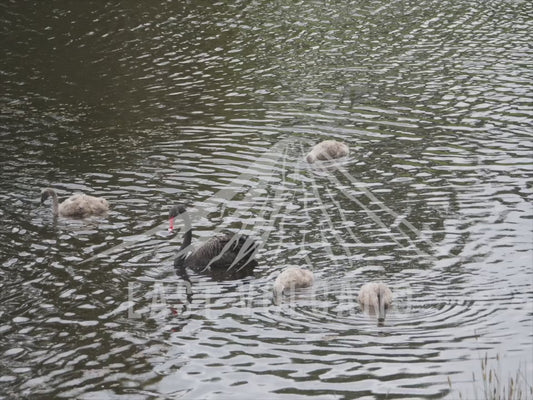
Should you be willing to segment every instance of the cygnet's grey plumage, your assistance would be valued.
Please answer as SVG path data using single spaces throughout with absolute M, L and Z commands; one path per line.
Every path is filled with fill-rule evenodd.
M 68 198 L 60 204 L 59 204 L 57 195 L 54 189 L 46 188 L 41 193 L 41 205 L 50 197 L 52 197 L 52 206 L 54 215 L 58 215 L 63 217 L 82 218 L 94 215 L 101 215 L 109 210 L 109 204 L 104 198 L 81 194 L 75 194 Z
M 367 283 L 362 286 L 359 292 L 358 300 L 363 310 L 368 313 L 377 315 L 378 319 L 378 322 L 383 322 L 385 318 L 387 310 L 390 308 L 393 298 L 392 292 L 388 286 L 384 283 L 378 282 L 370 282 L 372 283 Z
M 305 288 L 313 285 L 314 281 L 314 275 L 312 271 L 305 269 L 294 267 L 289 267 L 280 273 L 276 279 L 273 287 L 274 303 L 279 304 L 284 291 L 299 288 Z
M 307 155 L 305 160 L 309 163 L 313 163 L 316 161 L 323 161 L 330 160 L 342 157 L 347 156 L 349 152 L 348 146 L 344 143 L 333 140 L 326 140 L 315 145 L 311 151 Z

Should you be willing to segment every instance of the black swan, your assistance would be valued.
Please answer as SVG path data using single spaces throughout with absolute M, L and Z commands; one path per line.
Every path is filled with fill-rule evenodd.
M 386 284 L 382 283 L 371 282 L 363 285 L 360 290 L 358 297 L 359 302 L 364 311 L 370 314 L 377 314 L 378 318 L 378 323 L 382 323 L 385 319 L 386 313 L 392 302 L 392 292 Z
M 322 161 L 334 159 L 346 156 L 349 152 L 348 146 L 344 143 L 333 140 L 326 140 L 315 145 L 311 151 L 307 155 L 305 160 L 309 163 L 313 163 L 316 161 Z
M 108 211 L 109 207 L 108 203 L 104 198 L 91 196 L 83 194 L 75 194 L 68 198 L 59 205 L 56 191 L 50 188 L 46 188 L 41 193 L 41 205 L 50 197 L 52 197 L 53 204 L 52 204 L 54 216 L 58 215 L 65 217 L 84 218 L 93 215 L 101 215 Z
M 178 205 L 171 208 L 169 215 L 169 231 L 173 231 L 174 225 L 174 220 L 178 215 L 182 216 L 185 226 L 185 233 L 183 236 L 183 242 L 179 250 L 178 255 L 174 262 L 174 266 L 178 272 L 186 268 L 201 272 L 210 272 L 216 277 L 224 278 L 231 277 L 239 278 L 245 276 L 250 275 L 257 263 L 253 258 L 257 250 L 258 244 L 252 239 L 245 235 L 229 233 L 213 237 L 191 253 L 187 254 L 190 248 L 192 237 L 192 230 L 188 213 L 183 205 Z
M 279 304 L 281 301 L 281 297 L 284 291 L 312 286 L 314 282 L 314 275 L 312 271 L 295 267 L 289 267 L 280 273 L 276 279 L 273 288 L 273 294 L 274 304 Z

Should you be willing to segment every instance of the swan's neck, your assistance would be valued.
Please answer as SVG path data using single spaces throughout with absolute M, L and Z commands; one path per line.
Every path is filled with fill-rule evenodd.
M 278 306 L 281 302 L 282 297 L 284 289 L 285 289 L 285 285 L 283 282 L 277 281 L 276 281 L 273 287 L 273 303 Z
M 383 295 L 382 294 L 380 289 L 377 294 L 378 316 L 378 321 L 383 321 L 385 318 L 386 313 Z
M 174 262 L 174 266 L 176 269 L 180 269 L 184 267 L 185 261 L 187 257 L 188 248 L 191 244 L 192 240 L 192 229 L 188 229 L 183 236 L 183 240 L 181 245 L 178 251 L 178 253 L 177 257 Z
M 183 236 L 183 240 L 182 245 L 180 250 L 182 250 L 189 246 L 190 246 L 192 239 L 192 228 L 190 218 L 188 212 L 186 212 L 182 214 L 182 216 L 184 225 L 185 233 Z
M 50 189 L 49 193 L 52 198 L 52 205 L 53 213 L 54 215 L 58 215 L 59 211 L 59 204 L 57 195 L 55 191 L 51 190 Z
M 181 247 L 180 246 L 180 251 L 183 250 L 189 246 L 191 246 L 190 245 L 192 241 L 192 229 L 190 229 L 186 231 L 183 237 L 183 241 Z

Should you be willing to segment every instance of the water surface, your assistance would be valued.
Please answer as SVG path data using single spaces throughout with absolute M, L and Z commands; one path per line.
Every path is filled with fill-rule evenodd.
M 231 2 L 186 1 L 128 5 L 94 2 L 13 2 L 2 6 L 1 112 L 0 249 L 0 385 L 3 398 L 257 398 L 480 398 L 484 395 L 481 361 L 486 357 L 505 382 L 508 375 L 532 376 L 533 360 L 532 94 L 531 3 L 523 1 L 360 2 L 257 0 Z M 261 242 L 255 275 L 233 281 L 192 274 L 190 287 L 173 272 L 172 261 L 182 234 L 168 235 L 165 223 L 170 205 L 184 201 L 195 216 L 195 241 L 200 242 L 221 229 L 241 230 Z M 62 198 L 79 191 L 108 198 L 112 208 L 108 216 L 78 221 L 52 217 L 49 207 L 39 205 L 40 189 L 53 186 Z M 388 282 L 395 295 L 395 304 L 382 328 L 355 303 L 361 284 L 373 280 Z M 270 293 L 275 276 L 287 266 L 303 266 L 314 270 L 317 284 L 273 306 Z M 327 167 L 308 166 L 303 157 L 312 144 L 325 139 L 339 139 L 350 145 L 350 157 Z

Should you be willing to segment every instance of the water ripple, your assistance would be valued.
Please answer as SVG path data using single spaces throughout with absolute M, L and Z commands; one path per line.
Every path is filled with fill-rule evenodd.
M 504 371 L 531 371 L 531 241 L 531 98 L 530 3 L 521 1 L 389 3 L 256 2 L 197 4 L 185 2 L 133 5 L 82 3 L 72 7 L 11 4 L 1 17 L 6 49 L 0 65 L 2 78 L 0 227 L 0 387 L 6 397 L 249 398 L 382 398 L 475 398 L 481 390 L 479 358 L 500 356 Z M 210 276 L 192 275 L 190 284 L 175 275 L 172 262 L 182 237 L 165 232 L 169 206 L 185 202 L 194 216 L 195 243 L 222 229 L 241 230 L 261 242 L 255 274 L 240 280 L 220 280 Z M 39 205 L 41 187 L 54 186 L 62 198 L 79 191 L 106 197 L 112 206 L 108 216 L 78 221 L 53 218 L 49 208 Z M 383 327 L 358 307 L 357 294 L 362 284 L 373 279 L 387 282 L 396 295 Z M 272 281 L 288 265 L 314 269 L 316 285 L 284 298 L 280 306 L 272 305 Z M 350 156 L 336 164 L 308 166 L 303 157 L 313 144 L 323 139 L 337 139 L 350 145 Z

